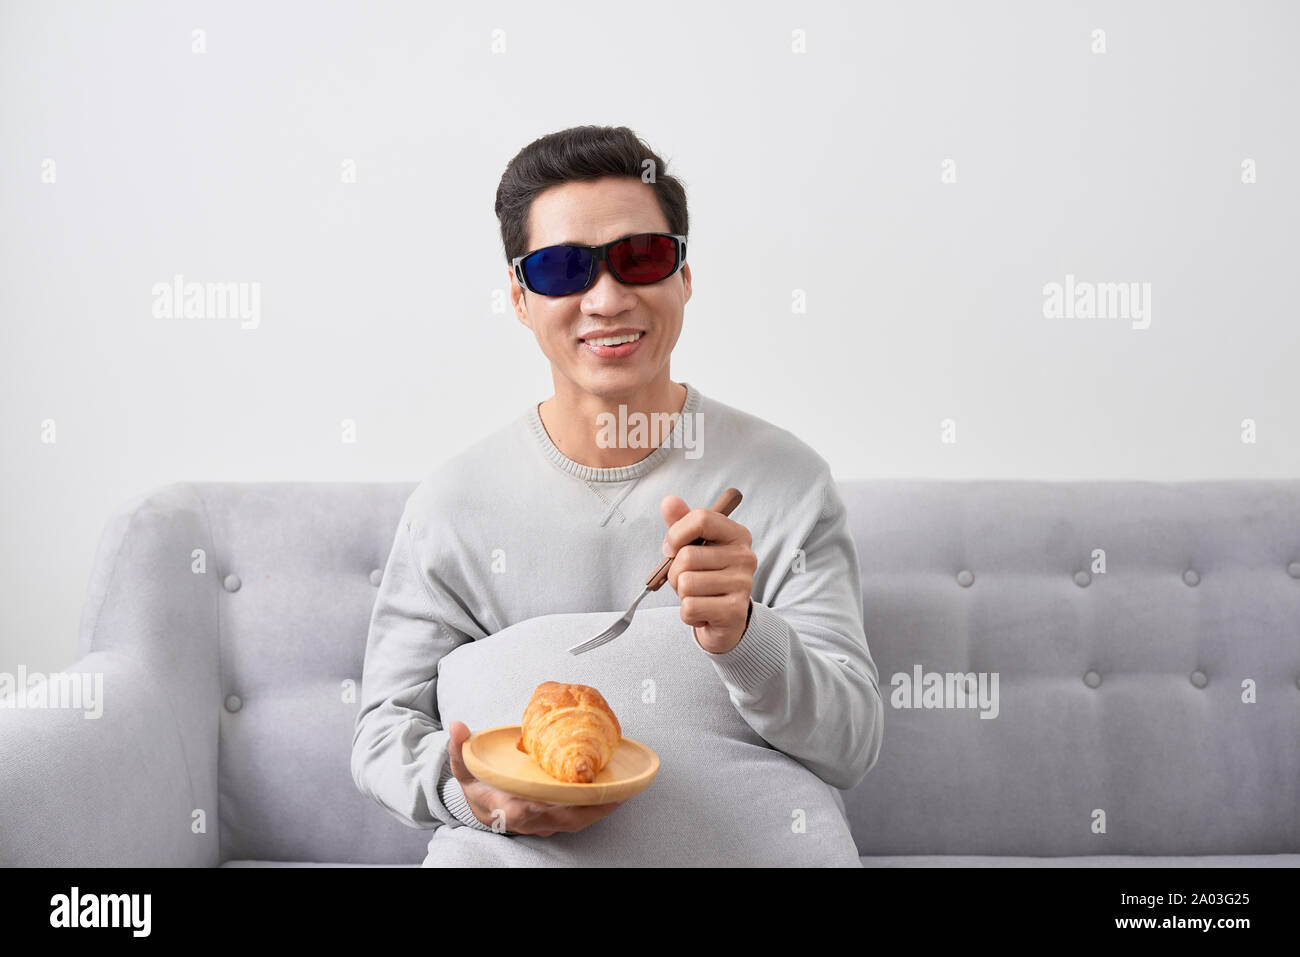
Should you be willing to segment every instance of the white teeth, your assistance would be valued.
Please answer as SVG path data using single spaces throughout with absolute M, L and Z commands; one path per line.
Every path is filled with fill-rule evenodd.
M 632 334 L 612 337 L 590 338 L 583 340 L 587 343 L 602 346 L 613 346 L 634 341 L 642 336 L 644 333 L 639 332 Z

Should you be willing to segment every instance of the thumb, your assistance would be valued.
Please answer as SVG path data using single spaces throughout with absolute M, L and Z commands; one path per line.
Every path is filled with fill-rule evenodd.
M 665 538 L 667 542 L 669 531 L 673 525 L 689 512 L 690 508 L 684 500 L 675 495 L 666 495 L 661 502 L 661 515 L 665 522 L 667 527 Z M 674 554 L 678 546 L 674 546 L 669 542 L 670 549 L 665 549 L 665 554 Z
M 462 749 L 464 743 L 470 736 L 470 731 L 465 723 L 458 721 L 453 721 L 448 726 L 449 737 L 448 752 L 449 761 L 454 777 L 463 785 L 476 779 L 469 771 L 463 760 Z

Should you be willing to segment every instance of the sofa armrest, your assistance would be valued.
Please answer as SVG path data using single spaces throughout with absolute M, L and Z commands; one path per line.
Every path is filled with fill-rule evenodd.
M 201 808 L 169 696 L 144 664 L 116 652 L 95 652 L 62 673 L 63 678 L 82 677 L 83 687 L 94 692 L 78 701 L 78 708 L 38 706 L 0 708 L 0 866 L 203 866 L 216 857 L 215 808 Z M 205 810 L 205 833 L 193 833 L 194 808 Z
M 105 527 L 95 559 L 80 632 L 80 660 L 61 674 L 84 674 L 102 682 L 102 716 L 89 718 L 85 710 L 36 706 L 0 709 L 0 866 L 212 866 L 220 862 L 217 765 L 221 698 L 217 568 L 213 567 L 215 551 L 204 505 L 192 485 L 175 483 L 142 497 L 119 510 Z M 208 565 L 194 559 L 200 550 Z

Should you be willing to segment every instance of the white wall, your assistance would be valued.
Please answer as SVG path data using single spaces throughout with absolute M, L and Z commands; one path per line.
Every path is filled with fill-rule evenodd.
M 492 199 L 505 162 L 534 137 L 578 123 L 628 124 L 667 158 L 689 187 L 694 290 L 672 372 L 712 396 L 796 431 L 829 459 L 838 476 L 1193 479 L 1300 475 L 1300 316 L 1296 308 L 1300 12 L 1294 3 L 770 3 L 546 4 L 494 3 L 0 3 L 0 320 L 0 481 L 5 523 L 0 548 L 0 670 L 67 668 L 99 530 L 118 503 L 173 480 L 410 480 L 551 391 L 549 370 L 529 331 L 492 307 L 506 280 Z M 179 273 L 192 280 L 261 283 L 261 324 L 154 318 L 152 287 Z M 1044 317 L 1044 284 L 1078 281 L 1151 283 L 1150 322 Z M 357 420 L 358 442 L 340 442 L 341 418 Z M 941 442 L 941 420 L 956 422 L 956 443 Z M 943 160 L 956 161 L 956 183 L 940 182 Z M 192 53 L 192 30 L 206 31 L 206 53 Z M 792 313 L 793 290 L 806 291 L 807 313 Z M 1258 182 L 1242 183 L 1244 160 L 1256 162 Z M 344 161 L 356 161 L 357 182 L 341 183 Z M 1256 443 L 1241 440 L 1245 418 L 1257 422 Z M 42 422 L 53 419 L 58 441 L 42 442 Z M 1105 53 L 1093 53 L 1093 29 L 1105 30 Z M 793 53 L 794 30 L 806 31 L 806 53 Z

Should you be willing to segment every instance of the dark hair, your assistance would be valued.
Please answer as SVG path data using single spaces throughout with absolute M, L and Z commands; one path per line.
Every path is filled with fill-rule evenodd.
M 528 218 L 533 198 L 548 187 L 571 181 L 589 181 L 608 176 L 626 176 L 642 179 L 646 159 L 653 162 L 654 182 L 647 183 L 654 191 L 671 233 L 688 235 L 688 216 L 686 195 L 682 182 L 666 173 L 666 163 L 629 128 L 586 125 L 571 128 L 546 135 L 527 145 L 509 162 L 498 186 L 495 205 L 507 262 L 528 252 Z

